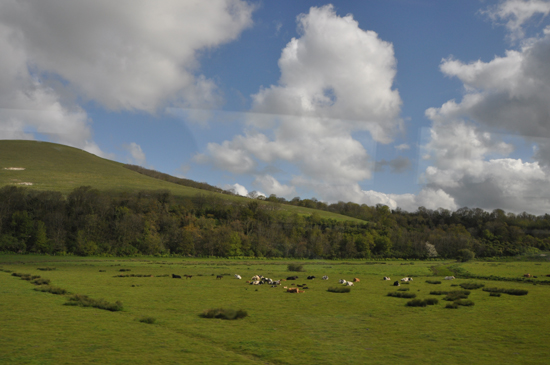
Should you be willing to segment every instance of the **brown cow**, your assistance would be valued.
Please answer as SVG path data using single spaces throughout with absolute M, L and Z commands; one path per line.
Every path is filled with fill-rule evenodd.
M 361 280 L 359 278 L 355 278 L 354 277 L 353 282 L 358 282 Z
M 288 287 L 287 292 L 292 293 L 297 293 L 299 292 L 298 288 L 289 288 Z
M 531 274 L 524 274 L 525 279 L 526 278 L 530 278 L 531 276 Z

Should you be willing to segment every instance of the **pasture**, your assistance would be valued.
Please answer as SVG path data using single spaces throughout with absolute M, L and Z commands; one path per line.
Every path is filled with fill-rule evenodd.
M 0 255 L 0 363 L 19 364 L 107 363 L 114 364 L 365 364 L 471 363 L 478 364 L 546 364 L 550 355 L 550 321 L 546 313 L 550 300 L 550 285 L 535 285 L 531 283 L 465 279 L 447 280 L 433 272 L 445 272 L 457 262 L 429 261 L 346 262 L 330 261 L 300 261 L 306 272 L 288 272 L 287 265 L 296 261 L 153 258 L 93 258 L 26 255 Z M 474 262 L 457 265 L 468 272 L 520 278 L 525 272 L 538 276 L 538 280 L 550 279 L 550 262 L 508 262 L 504 263 Z M 37 286 L 12 275 L 13 272 L 40 276 L 68 292 L 123 305 L 123 311 L 111 311 L 94 308 L 65 305 L 70 295 L 57 295 L 33 290 Z M 458 284 L 472 282 L 491 287 L 529 290 L 527 295 L 519 296 L 504 294 L 497 298 L 480 289 L 471 290 L 468 299 L 476 304 L 447 310 L 444 295 L 430 295 L 431 291 L 461 290 Z M 245 281 L 258 274 L 278 280 L 298 274 L 295 284 L 306 284 L 310 288 L 299 294 L 287 293 L 283 286 L 291 287 L 292 281 L 283 281 L 280 287 L 248 285 Z M 219 307 L 247 311 L 248 317 L 236 320 L 207 319 L 199 316 L 205 310 Z M 424 307 L 412 307 L 405 305 L 410 299 L 387 296 L 399 289 L 405 293 L 415 293 L 417 299 L 437 298 L 439 303 Z M 352 280 L 355 276 L 360 279 L 348 293 L 332 293 L 327 288 L 339 286 L 338 279 Z M 412 276 L 413 282 L 393 288 L 393 281 Z M 442 284 L 429 284 L 425 280 L 440 280 Z M 233 274 L 240 274 L 244 279 L 236 280 Z M 172 274 L 181 275 L 182 279 L 172 279 Z M 308 275 L 316 276 L 315 280 L 305 280 Z M 321 280 L 322 275 L 328 275 L 330 280 Z M 385 275 L 391 277 L 391 281 L 382 280 Z M 194 275 L 189 280 L 183 275 Z

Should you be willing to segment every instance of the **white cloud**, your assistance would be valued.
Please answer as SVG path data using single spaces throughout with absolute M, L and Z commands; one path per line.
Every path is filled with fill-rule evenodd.
M 257 176 L 253 183 L 254 185 L 267 192 L 268 195 L 274 194 L 278 196 L 286 197 L 297 194 L 295 188 L 292 186 L 282 184 L 278 181 L 273 176 L 269 175 L 260 175 L 262 176 Z
M 547 16 L 550 12 L 550 1 L 544 0 L 507 0 L 480 12 L 487 15 L 494 22 L 498 24 L 500 21 L 504 21 L 506 26 L 510 33 L 510 38 L 513 40 L 521 39 L 525 36 L 523 26 L 531 19 L 537 15 Z
M 402 129 L 403 121 L 399 118 L 401 101 L 398 91 L 391 88 L 397 70 L 392 44 L 381 40 L 375 32 L 362 30 L 350 14 L 340 18 L 331 5 L 318 8 L 312 7 L 309 13 L 297 16 L 300 38 L 293 38 L 283 50 L 279 62 L 281 74 L 278 84 L 262 88 L 253 97 L 252 113 L 247 115 L 247 130 L 227 142 L 208 144 L 206 153 L 196 156 L 195 161 L 210 164 L 237 174 L 250 173 L 260 177 L 262 165 L 268 167 L 282 163 L 292 164 L 299 172 L 298 177 L 331 185 L 353 185 L 360 181 L 371 178 L 374 165 L 364 145 L 352 136 L 354 132 L 365 131 L 377 142 L 389 143 L 396 132 Z M 286 195 L 294 193 L 293 186 L 278 186 L 274 176 L 258 178 L 256 182 L 267 192 Z
M 249 193 L 247 189 L 243 186 L 237 183 L 236 183 L 232 185 L 226 184 L 228 185 L 224 185 L 222 189 L 229 191 L 231 191 L 235 194 L 237 194 L 243 196 L 248 196 Z
M 406 150 L 410 149 L 410 146 L 408 144 L 405 143 L 395 146 L 396 149 L 400 151 Z
M 124 149 L 129 152 L 130 155 L 129 162 L 141 166 L 145 166 L 146 162 L 146 157 L 140 145 L 134 142 L 131 143 L 123 146 Z

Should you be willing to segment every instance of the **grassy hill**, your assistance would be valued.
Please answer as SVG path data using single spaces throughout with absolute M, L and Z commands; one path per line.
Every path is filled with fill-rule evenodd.
M 48 190 L 59 191 L 66 195 L 79 186 L 89 185 L 99 190 L 121 192 L 125 191 L 132 192 L 143 190 L 154 190 L 165 189 L 170 190 L 174 196 L 194 196 L 200 193 L 217 195 L 225 199 L 236 202 L 250 202 L 248 198 L 216 193 L 180 185 L 143 175 L 124 167 L 124 164 L 99 157 L 79 149 L 49 142 L 12 140 L 1 140 L 0 145 L 0 186 L 11 185 L 26 186 L 33 189 L 44 191 Z M 322 217 L 342 220 L 361 221 L 356 219 L 329 212 L 301 207 L 280 205 L 280 209 L 301 214 L 309 215 L 315 212 Z M 264 204 L 272 204 L 268 202 L 260 202 Z

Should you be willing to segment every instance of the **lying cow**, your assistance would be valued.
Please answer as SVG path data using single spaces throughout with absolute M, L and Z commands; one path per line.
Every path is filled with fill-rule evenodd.
M 316 278 L 315 276 L 308 276 L 307 278 L 308 280 L 312 280 Z
M 354 277 L 353 282 L 360 282 L 360 279 L 359 278 L 355 278 Z
M 392 279 L 389 277 L 384 277 L 383 280 L 388 280 L 388 281 Z
M 456 278 L 453 276 L 447 276 L 446 275 L 445 280 L 453 280 Z
M 290 276 L 292 277 L 287 277 L 286 281 L 287 280 L 294 280 L 298 279 L 298 276 Z
M 180 275 L 172 274 L 172 278 L 177 278 L 181 279 L 182 277 Z
M 329 277 L 325 275 L 325 276 L 322 277 L 322 280 L 328 280 L 329 278 Z
M 399 281 L 394 281 L 393 286 L 400 286 L 400 285 Z
M 410 277 L 404 277 L 406 278 L 402 278 L 401 281 L 405 282 L 409 282 L 414 280 Z
M 345 279 L 341 279 L 340 278 L 339 283 L 344 284 L 347 282 Z
M 530 274 L 524 274 L 524 277 L 527 278 L 531 278 L 532 275 Z
M 348 281 L 344 284 L 347 286 L 354 286 L 354 283 L 349 281 Z
M 261 279 L 259 275 L 256 275 L 252 277 L 251 280 L 252 281 L 259 281 Z
M 239 279 L 243 279 L 242 278 L 240 275 L 236 274 L 235 273 L 235 278 L 241 280 Z

